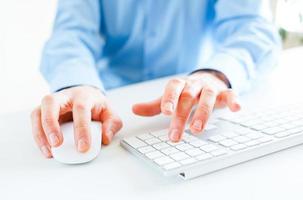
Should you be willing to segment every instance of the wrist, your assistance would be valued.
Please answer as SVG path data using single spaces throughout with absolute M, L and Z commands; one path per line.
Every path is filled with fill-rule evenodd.
M 206 69 L 199 69 L 194 71 L 190 73 L 190 75 L 197 74 L 207 74 L 211 75 L 222 82 L 227 88 L 232 88 L 230 82 L 226 76 L 221 72 L 217 70 L 205 68 Z
M 85 89 L 86 90 L 95 90 L 101 93 L 105 96 L 106 96 L 106 95 L 105 91 L 102 90 L 95 86 L 91 85 L 83 85 L 79 84 L 81 85 L 74 85 L 62 88 L 56 91 L 57 92 L 59 92 L 69 90 Z

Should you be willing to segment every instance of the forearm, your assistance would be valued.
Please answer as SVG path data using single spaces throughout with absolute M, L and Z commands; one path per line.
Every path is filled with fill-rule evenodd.
M 272 67 L 276 62 L 280 49 L 280 39 L 277 31 L 274 26 L 259 13 L 258 8 L 260 2 L 256 1 L 244 1 L 240 3 L 235 0 L 231 1 L 219 1 L 217 7 L 217 17 L 214 24 L 213 35 L 215 43 L 215 52 L 211 58 L 200 67 L 203 68 L 210 68 L 222 72 L 228 79 L 233 89 L 237 92 L 242 92 L 250 88 L 254 78 L 260 75 L 259 73 Z
M 56 91 L 60 89 L 74 85 L 90 85 L 102 89 L 103 87 L 98 75 L 96 67 L 96 61 L 101 56 L 102 40 L 99 33 L 100 19 L 99 0 L 93 0 L 86 1 L 76 0 L 62 0 L 58 2 L 58 10 L 52 35 L 48 42 L 47 42 L 43 51 L 40 69 L 45 78 L 48 82 L 52 91 Z

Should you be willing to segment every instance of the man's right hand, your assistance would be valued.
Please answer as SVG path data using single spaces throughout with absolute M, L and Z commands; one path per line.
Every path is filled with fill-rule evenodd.
M 95 88 L 88 86 L 78 86 L 67 89 L 61 91 L 44 97 L 40 106 L 33 111 L 31 115 L 32 125 L 32 132 L 35 140 L 38 146 L 45 157 L 49 158 L 53 157 L 50 150 L 51 147 L 57 147 L 61 145 L 64 139 L 60 128 L 60 124 L 69 121 L 74 121 L 74 132 L 75 144 L 79 152 L 85 152 L 89 150 L 91 142 L 90 131 L 90 120 L 99 121 L 102 125 L 102 144 L 109 144 L 114 136 L 122 127 L 122 122 L 118 116 L 114 113 L 102 92 Z

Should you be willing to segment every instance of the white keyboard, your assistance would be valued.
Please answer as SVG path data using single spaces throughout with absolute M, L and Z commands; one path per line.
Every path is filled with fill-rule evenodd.
M 197 136 L 191 134 L 189 130 L 184 131 L 183 139 L 176 144 L 168 140 L 168 130 L 160 130 L 126 138 L 121 141 L 121 145 L 131 152 L 150 163 L 165 175 L 179 175 L 185 179 L 189 179 L 256 158 L 278 151 L 303 143 L 303 104 L 295 104 L 291 105 L 262 109 L 258 111 L 235 114 L 231 114 L 225 117 L 221 117 L 210 120 L 206 129 L 203 133 Z

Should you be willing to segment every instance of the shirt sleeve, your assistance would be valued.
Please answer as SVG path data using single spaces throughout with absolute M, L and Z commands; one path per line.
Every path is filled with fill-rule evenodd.
M 269 69 L 274 66 L 281 48 L 279 33 L 265 13 L 270 13 L 269 5 L 265 5 L 270 1 L 254 0 L 218 0 L 215 6 L 215 18 L 212 35 L 213 35 L 215 43 L 215 52 L 206 63 L 203 64 L 203 67 L 220 71 L 227 77 L 233 89 L 238 93 L 244 92 L 250 88 L 254 79 L 262 74 Z
M 100 18 L 100 4 L 98 0 L 59 0 L 53 31 L 52 35 L 44 47 L 40 68 L 43 75 L 48 82 L 52 92 L 57 91 L 61 89 L 75 85 L 90 85 L 98 88 L 104 90 L 103 86 L 98 75 L 96 67 L 96 61 L 99 59 L 104 42 L 100 34 L 101 19 Z

